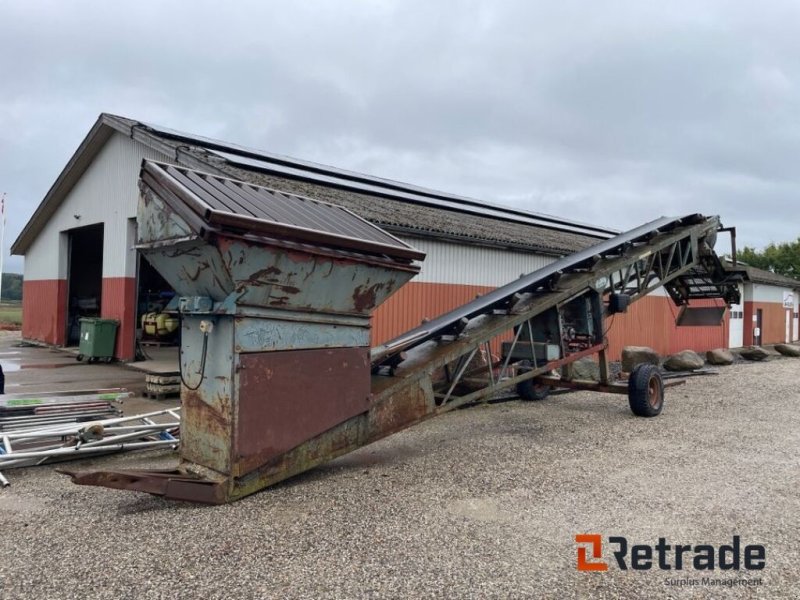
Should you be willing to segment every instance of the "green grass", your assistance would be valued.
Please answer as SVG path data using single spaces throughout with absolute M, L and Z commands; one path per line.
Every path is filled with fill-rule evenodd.
M 21 325 L 22 321 L 22 305 L 19 303 L 2 303 L 0 306 L 0 324 L 8 324 Z

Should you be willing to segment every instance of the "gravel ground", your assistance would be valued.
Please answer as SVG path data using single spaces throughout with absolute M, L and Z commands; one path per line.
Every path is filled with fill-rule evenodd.
M 798 548 L 800 419 L 798 415 L 800 359 L 779 359 L 720 368 L 720 375 L 690 378 L 684 386 L 669 390 L 664 414 L 654 420 L 632 417 L 624 397 L 584 393 L 560 394 L 540 403 L 512 402 L 463 410 L 435 419 L 230 506 L 208 507 L 167 501 L 146 495 L 75 486 L 48 467 L 7 472 L 13 486 L 0 492 L 0 595 L 4 598 L 390 598 L 399 597 L 486 598 L 630 598 L 742 596 L 772 598 L 800 598 L 800 552 Z M 760 587 L 726 589 L 713 587 L 678 588 L 664 584 L 676 571 L 621 571 L 613 565 L 606 574 L 576 571 L 574 534 L 624 535 L 633 543 L 655 543 L 660 536 L 678 544 L 729 543 L 733 534 L 767 547 L 767 564 Z M 81 467 L 167 466 L 170 455 L 142 454 L 82 462 Z M 683 576 L 703 575 L 689 570 Z

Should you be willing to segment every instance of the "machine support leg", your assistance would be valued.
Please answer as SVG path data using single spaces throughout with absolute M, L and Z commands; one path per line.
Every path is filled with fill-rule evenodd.
M 607 356 L 607 351 L 605 348 L 598 353 L 599 364 L 600 382 L 603 385 L 608 385 L 610 380 L 609 370 Z

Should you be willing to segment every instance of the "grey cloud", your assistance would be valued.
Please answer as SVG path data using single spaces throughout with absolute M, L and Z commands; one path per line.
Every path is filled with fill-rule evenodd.
M 570 218 L 625 228 L 666 213 L 711 212 L 740 227 L 740 242 L 760 246 L 772 240 L 794 239 L 800 233 L 792 212 L 800 191 L 800 178 L 794 165 L 800 146 L 800 36 L 800 5 L 792 1 L 651 3 L 611 1 L 589 7 L 584 1 L 438 3 L 411 1 L 267 3 L 242 1 L 225 5 L 204 0 L 197 2 L 0 2 L 0 190 L 10 192 L 8 247 L 101 110 L 234 142 Z

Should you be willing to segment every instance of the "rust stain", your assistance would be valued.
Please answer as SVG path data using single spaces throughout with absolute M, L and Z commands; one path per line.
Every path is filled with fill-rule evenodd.
M 184 430 L 193 432 L 199 435 L 188 435 L 183 437 L 182 444 L 184 450 L 191 454 L 191 444 L 201 444 L 203 448 L 195 448 L 202 457 L 209 449 L 213 454 L 219 454 L 220 450 L 217 445 L 204 443 L 204 439 L 212 438 L 219 440 L 225 440 L 230 438 L 230 419 L 229 415 L 203 400 L 202 396 L 196 391 L 185 390 L 182 396 L 183 412 L 183 426 Z M 224 398 L 217 396 L 217 402 L 222 407 L 228 405 Z
M 248 279 L 251 281 L 258 280 L 267 277 L 271 275 L 279 275 L 283 272 L 280 269 L 274 266 L 272 266 L 252 273 Z
M 187 418 L 207 424 L 211 428 L 217 428 L 227 432 L 228 421 L 228 417 L 224 414 L 207 403 L 195 392 L 188 391 L 184 394 L 183 401 Z
M 376 440 L 401 430 L 431 415 L 432 411 L 425 393 L 419 386 L 411 385 L 398 391 L 387 398 L 374 404 L 370 415 L 372 424 L 370 435 L 371 440 Z
M 171 258 L 176 258 L 185 256 L 199 257 L 203 255 L 197 247 L 192 247 L 186 248 L 178 246 L 174 250 L 170 251 L 164 251 L 165 255 Z
M 183 270 L 189 280 L 195 283 L 199 278 L 202 272 L 203 271 L 210 268 L 210 265 L 206 259 L 198 264 L 196 272 L 193 274 L 191 274 L 184 265 Z
M 275 297 L 271 297 L 269 301 L 269 305 L 274 306 L 287 306 L 289 303 L 289 296 L 277 296 Z
M 385 287 L 386 283 L 377 283 L 367 287 L 362 285 L 361 285 L 356 288 L 352 297 L 354 302 L 354 306 L 357 311 L 361 312 L 369 310 L 375 307 L 377 294 L 381 290 Z

